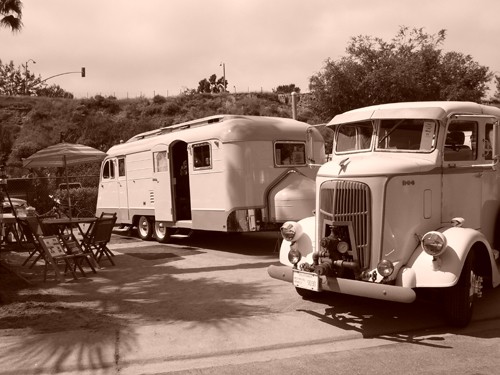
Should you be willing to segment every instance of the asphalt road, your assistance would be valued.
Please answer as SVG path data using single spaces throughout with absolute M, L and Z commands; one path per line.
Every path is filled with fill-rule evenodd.
M 267 266 L 278 263 L 278 238 L 276 233 L 235 235 L 216 233 L 197 233 L 194 237 L 167 244 L 140 241 L 132 235 L 114 234 L 110 246 L 116 254 L 116 267 L 106 267 L 87 279 L 55 285 L 44 290 L 46 294 L 58 288 L 60 298 L 75 311 L 75 325 L 56 333 L 38 333 L 29 337 L 3 337 L 0 346 L 0 374 L 172 374 L 334 374 L 397 373 L 420 374 L 493 374 L 500 366 L 500 289 L 485 292 L 483 298 L 478 301 L 472 323 L 467 329 L 455 330 L 447 326 L 435 304 L 421 300 L 411 304 L 393 303 L 342 295 L 324 294 L 313 300 L 303 300 L 290 284 L 270 278 L 267 273 Z M 91 312 L 82 306 L 92 305 Z
M 435 304 L 429 301 L 419 300 L 412 304 L 401 304 L 341 295 L 325 294 L 312 301 L 303 300 L 290 284 L 269 278 L 266 271 L 268 265 L 277 264 L 278 247 L 276 234 L 229 235 L 209 233 L 203 234 L 167 246 L 176 251 L 186 251 L 186 257 L 175 265 L 178 270 L 188 271 L 191 278 L 203 280 L 211 279 L 220 282 L 219 287 L 207 290 L 211 300 L 221 302 L 199 313 L 198 322 L 208 323 L 213 329 L 207 329 L 206 325 L 193 326 L 190 331 L 191 337 L 179 342 L 195 350 L 189 355 L 170 356 L 167 361 L 161 360 L 149 364 L 151 373 L 242 374 L 266 373 L 271 374 L 386 373 L 388 369 L 393 373 L 438 374 L 459 373 L 490 374 L 500 367 L 500 290 L 486 291 L 477 304 L 472 324 L 465 329 L 458 330 L 448 327 Z M 229 285 L 237 285 L 235 294 L 233 288 L 224 289 Z M 132 250 L 122 249 L 125 254 Z M 232 306 L 228 310 L 226 301 Z

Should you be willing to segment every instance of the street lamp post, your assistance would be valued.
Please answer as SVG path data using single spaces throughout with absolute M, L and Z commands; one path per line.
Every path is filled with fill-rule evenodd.
M 36 60 L 35 62 L 33 59 L 28 59 L 30 60 L 26 61 L 25 68 L 25 95 L 29 94 L 28 93 L 28 65 L 30 61 L 34 63 L 32 64 L 36 64 Z
M 226 86 L 225 69 L 225 63 L 223 62 L 219 65 L 223 67 L 223 91 L 226 92 Z

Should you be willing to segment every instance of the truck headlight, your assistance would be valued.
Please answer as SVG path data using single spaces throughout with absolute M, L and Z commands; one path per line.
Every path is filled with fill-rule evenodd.
M 384 277 L 388 277 L 389 276 L 393 273 L 394 269 L 394 266 L 392 262 L 388 260 L 384 259 L 380 261 L 377 266 L 377 270 L 380 275 Z
M 422 237 L 421 242 L 421 246 L 424 251 L 431 256 L 436 257 L 440 255 L 445 251 L 447 246 L 447 242 L 446 237 L 441 233 L 436 231 L 432 231 L 427 233 Z
M 303 232 L 302 226 L 299 223 L 291 221 L 288 221 L 284 223 L 280 229 L 281 234 L 283 238 L 284 239 L 291 242 L 296 241 L 297 241 L 302 234 Z

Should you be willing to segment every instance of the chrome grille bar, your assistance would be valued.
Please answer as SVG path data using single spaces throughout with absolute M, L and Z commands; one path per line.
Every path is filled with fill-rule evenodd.
M 359 182 L 351 181 L 336 180 L 330 181 L 322 185 L 320 197 L 321 201 L 320 206 L 320 213 L 326 218 L 335 222 L 348 222 L 352 223 L 356 245 L 356 251 L 360 264 L 361 269 L 369 265 L 370 257 L 371 219 L 370 209 L 371 205 L 370 191 L 367 185 Z

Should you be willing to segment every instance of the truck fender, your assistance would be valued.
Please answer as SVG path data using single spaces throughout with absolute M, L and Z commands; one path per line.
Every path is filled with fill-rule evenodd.
M 449 287 L 455 285 L 459 279 L 466 257 L 474 244 L 481 243 L 489 250 L 489 245 L 484 235 L 475 229 L 456 227 L 445 227 L 437 230 L 445 235 L 447 242 L 447 246 L 445 252 L 441 255 L 435 258 L 425 252 L 419 244 L 416 248 L 407 265 L 401 270 L 399 279 L 405 281 L 405 277 L 404 273 L 406 273 L 406 283 L 415 283 L 409 287 Z
M 303 232 L 299 239 L 296 242 L 298 248 L 302 256 L 301 260 L 299 261 L 299 265 L 305 262 L 312 264 L 312 255 L 314 250 L 315 238 L 315 217 L 311 216 L 300 220 L 297 223 L 301 225 Z M 279 259 L 281 264 L 286 265 L 291 267 L 293 266 L 288 258 L 288 254 L 290 250 L 291 242 L 284 239 L 281 244 L 280 249 Z

